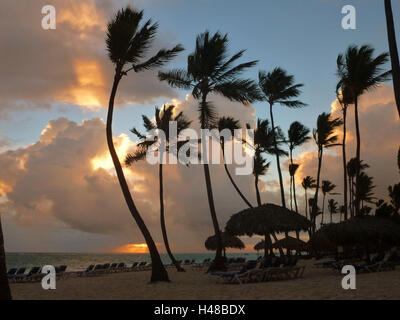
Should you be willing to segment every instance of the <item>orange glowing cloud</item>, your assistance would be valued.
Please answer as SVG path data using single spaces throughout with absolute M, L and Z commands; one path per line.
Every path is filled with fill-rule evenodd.
M 74 61 L 74 71 L 76 79 L 76 84 L 68 89 L 58 99 L 64 102 L 70 102 L 89 109 L 97 109 L 104 105 L 106 101 L 105 82 L 101 66 L 97 61 L 89 60 L 82 60 L 78 59 Z
M 73 28 L 80 31 L 83 38 L 85 35 L 84 31 L 95 27 L 104 28 L 104 20 L 102 16 L 97 9 L 94 0 L 83 2 L 82 1 L 76 2 L 70 2 L 67 8 L 61 9 L 58 18 L 58 23 L 66 23 L 70 24 Z
M 131 253 L 144 254 L 149 252 L 147 245 L 148 244 L 142 243 L 144 244 L 127 244 L 119 247 L 113 250 L 113 252 L 118 253 Z

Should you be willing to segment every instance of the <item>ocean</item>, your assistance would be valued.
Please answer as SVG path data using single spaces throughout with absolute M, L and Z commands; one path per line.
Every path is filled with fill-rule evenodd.
M 149 254 L 122 254 L 114 253 L 110 254 L 104 253 L 6 253 L 7 268 L 14 268 L 25 267 L 28 269 L 37 266 L 51 265 L 56 266 L 63 265 L 67 265 L 68 267 L 67 271 L 77 271 L 86 269 L 91 264 L 118 263 L 123 262 L 128 265 L 137 262 L 145 261 L 150 263 L 151 259 Z M 174 255 L 177 260 L 194 260 L 197 262 L 201 262 L 205 259 L 214 257 L 215 253 L 190 253 L 186 254 L 176 254 Z M 256 259 L 262 254 L 250 253 L 227 253 L 228 258 L 244 257 L 248 260 Z M 161 254 L 161 258 L 164 264 L 169 264 L 170 260 L 167 254 Z

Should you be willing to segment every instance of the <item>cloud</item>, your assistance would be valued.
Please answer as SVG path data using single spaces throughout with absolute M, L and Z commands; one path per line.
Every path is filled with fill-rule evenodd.
M 0 14 L 0 38 L 1 44 L 0 59 L 4 62 L 0 66 L 0 117 L 5 118 L 9 110 L 49 108 L 55 103 L 73 104 L 83 108 L 95 109 L 106 106 L 114 70 L 105 50 L 105 30 L 107 23 L 117 9 L 110 1 L 98 0 L 81 1 L 75 0 L 63 1 L 59 0 L 43 1 L 20 1 L 4 0 Z M 160 97 L 173 98 L 174 92 L 166 84 L 158 81 L 155 72 L 150 71 L 139 74 L 130 74 L 121 84 L 117 104 L 136 103 L 149 103 Z M 57 30 L 43 30 L 41 26 L 42 17 L 41 8 L 45 5 L 54 5 L 57 12 Z M 154 49 L 171 46 L 168 36 L 164 35 L 156 39 Z M 131 2 L 121 0 L 118 4 L 118 9 Z
M 0 207 L 8 229 L 13 230 L 13 234 L 22 234 L 21 230 L 30 229 L 24 238 L 31 243 L 28 247 L 40 251 L 44 247 L 59 251 L 70 250 L 77 247 L 76 238 L 71 239 L 71 234 L 78 234 L 81 239 L 100 237 L 103 250 L 107 249 L 123 248 L 127 244 L 143 243 L 143 239 L 125 204 L 108 152 L 105 136 L 105 125 L 102 119 L 92 119 L 77 123 L 62 117 L 48 122 L 37 142 L 23 148 L 0 153 L 0 164 L 3 169 L 0 173 Z M 164 170 L 164 187 L 166 220 L 171 242 L 175 250 L 182 252 L 204 251 L 203 242 L 213 231 L 207 199 L 203 170 L 201 166 L 165 165 Z M 137 206 L 160 248 L 163 249 L 159 221 L 158 167 L 149 165 L 144 161 L 136 163 L 131 169 L 124 169 Z M 215 201 L 221 229 L 232 214 L 246 208 L 246 204 L 239 197 L 227 177 L 223 165 L 210 165 Z M 210 97 L 218 107 L 220 115 L 231 115 L 251 123 L 254 122 L 254 109 L 224 100 L 220 97 Z M 253 176 L 234 176 L 234 165 L 228 165 L 238 185 L 252 203 L 256 203 Z M 197 103 L 188 95 L 185 101 L 174 101 L 179 111 L 184 111 L 187 116 L 197 122 Z M 124 134 L 115 138 L 117 150 L 121 159 L 136 145 L 130 136 Z M 267 184 L 261 182 L 263 201 L 274 202 L 279 199 L 277 194 L 271 191 Z M 10 249 L 24 251 L 24 246 L 20 239 L 10 236 L 13 240 L 8 245 Z M 101 250 L 98 244 L 86 244 L 81 247 Z M 46 242 L 37 241 L 46 234 Z M 67 240 L 60 243 L 60 237 Z

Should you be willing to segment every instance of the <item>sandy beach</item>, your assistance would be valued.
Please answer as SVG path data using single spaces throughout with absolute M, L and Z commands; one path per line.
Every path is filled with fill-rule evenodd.
M 386 272 L 359 274 L 356 279 L 357 290 L 344 290 L 341 286 L 342 275 L 330 269 L 313 268 L 314 260 L 302 261 L 298 265 L 307 265 L 302 278 L 294 280 L 244 284 L 225 284 L 217 283 L 216 278 L 199 271 L 193 271 L 190 267 L 186 267 L 187 273 L 178 273 L 173 268 L 169 270 L 171 283 L 161 283 L 149 284 L 150 271 L 110 274 L 93 277 L 72 277 L 57 281 L 57 289 L 50 291 L 43 290 L 40 283 L 12 283 L 11 288 L 14 299 L 56 299 L 90 300 L 103 299 L 126 299 L 130 300 L 141 299 L 147 300 L 160 299 L 193 300 L 197 299 L 268 300 L 278 300 L 293 299 L 297 300 L 310 299 L 400 299 L 400 270 Z

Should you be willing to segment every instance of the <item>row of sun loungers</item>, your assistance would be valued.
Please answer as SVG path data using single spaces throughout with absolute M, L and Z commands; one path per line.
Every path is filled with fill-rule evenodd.
M 255 261 L 256 260 L 250 261 L 243 265 L 241 270 L 238 271 L 218 272 L 211 273 L 211 275 L 219 277 L 224 283 L 238 283 L 240 284 L 254 282 L 263 282 L 277 280 L 288 280 L 302 277 L 305 267 L 300 267 L 296 266 L 298 261 L 296 257 L 291 257 L 284 260 L 277 257 L 267 257 L 266 259 Z
M 396 253 L 380 253 L 368 262 L 363 261 L 359 259 L 347 259 L 337 260 L 322 262 L 314 264 L 315 267 L 320 267 L 331 268 L 335 270 L 341 271 L 345 265 L 353 265 L 357 273 L 369 272 L 370 273 L 374 272 L 387 271 L 395 270 L 396 265 L 400 264 L 400 260 Z
M 12 268 L 8 270 L 7 275 L 9 280 L 16 282 L 30 282 L 37 281 L 41 280 L 44 275 L 41 271 L 42 271 L 42 267 L 32 267 L 28 273 L 24 273 L 26 272 L 26 268 L 25 267 L 19 268 Z M 67 267 L 68 266 L 63 265 L 55 268 L 56 270 L 56 275 L 59 277 L 65 274 Z

